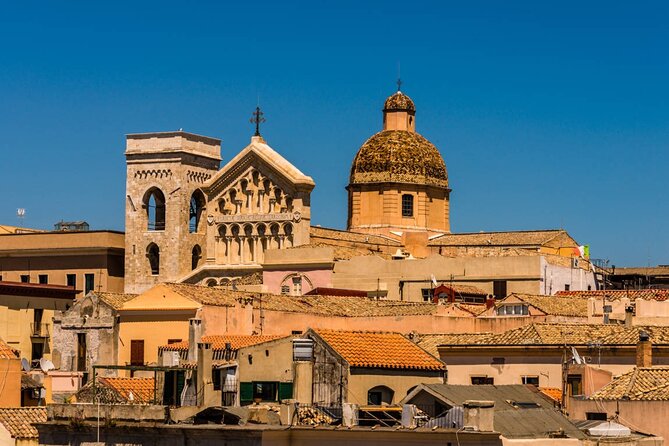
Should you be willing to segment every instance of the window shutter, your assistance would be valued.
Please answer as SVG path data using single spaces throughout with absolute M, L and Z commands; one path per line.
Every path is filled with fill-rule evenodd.
M 240 385 L 240 401 L 243 402 L 249 402 L 253 401 L 253 384 L 250 382 L 241 382 Z
M 280 401 L 293 398 L 293 383 L 291 382 L 279 382 L 279 387 L 278 391 L 279 401 Z

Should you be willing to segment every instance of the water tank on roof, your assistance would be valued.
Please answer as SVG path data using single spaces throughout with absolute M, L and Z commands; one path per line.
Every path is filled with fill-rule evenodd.
M 631 430 L 627 427 L 623 425 L 610 421 L 604 422 L 594 427 L 588 429 L 589 435 L 599 437 L 625 437 L 631 435 Z

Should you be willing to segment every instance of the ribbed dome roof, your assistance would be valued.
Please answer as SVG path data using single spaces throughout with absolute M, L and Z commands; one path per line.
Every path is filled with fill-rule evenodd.
M 415 112 L 415 107 L 414 103 L 411 98 L 400 91 L 398 91 L 386 99 L 384 106 L 384 111 L 408 111 Z
M 350 176 L 350 184 L 359 184 L 388 182 L 432 185 L 442 187 L 448 187 L 448 180 L 446 167 L 444 161 L 436 147 L 418 133 L 402 130 L 384 130 L 374 135 L 365 142 L 359 150 L 352 164 Z

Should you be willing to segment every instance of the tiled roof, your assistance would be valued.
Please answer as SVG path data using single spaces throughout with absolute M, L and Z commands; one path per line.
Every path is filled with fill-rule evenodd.
M 561 402 L 562 398 L 562 391 L 560 388 L 546 387 L 541 387 L 539 388 L 538 388 L 541 393 L 545 395 L 552 400 L 557 402 Z
M 589 397 L 592 400 L 618 400 L 622 399 L 631 400 L 660 401 L 669 401 L 669 366 L 636 368 L 622 375 L 615 377 L 611 382 Z
M 20 408 L 0 408 L 0 423 L 10 434 L 12 438 L 19 439 L 38 439 L 38 430 L 32 425 L 35 423 L 42 423 L 47 421 L 47 416 L 46 407 L 22 407 Z
M 513 297 L 532 306 L 549 315 L 556 316 L 588 317 L 588 300 L 577 296 L 571 297 L 553 296 L 537 295 L 513 293 L 502 300 L 498 302 L 496 306 L 500 306 L 505 304 L 507 300 L 512 300 Z
M 441 284 L 441 286 L 452 289 L 456 294 L 479 295 L 488 296 L 486 295 L 492 294 L 475 286 L 462 284 L 449 283 L 447 284 Z M 440 287 L 434 288 L 436 289 Z
M 339 242 L 343 241 L 368 244 L 373 245 L 383 245 L 402 246 L 399 241 L 385 236 L 379 235 L 360 233 L 316 226 L 310 226 L 310 238 L 323 239 L 328 239 Z
M 31 389 L 38 389 L 43 387 L 41 384 L 34 379 L 28 374 L 26 373 L 22 373 L 21 376 L 21 388 L 22 390 Z
M 155 383 L 154 378 L 130 378 L 108 377 L 98 377 L 98 385 L 106 387 L 114 391 L 125 402 L 137 404 L 148 403 L 152 402 L 154 398 Z
M 646 276 L 665 276 L 669 275 L 669 265 L 658 265 L 660 266 L 648 267 L 617 267 L 615 270 L 615 275 L 621 275 L 634 274 Z
M 438 370 L 445 370 L 443 363 L 409 340 L 399 333 L 350 331 L 318 330 L 314 332 L 332 348 L 352 367 L 403 369 Z
M 604 297 L 609 300 L 617 300 L 623 298 L 627 298 L 631 301 L 638 299 L 664 301 L 669 299 L 669 290 L 665 289 L 642 289 L 640 290 L 602 290 L 580 291 L 558 291 L 555 295 L 566 297 L 577 297 L 601 299 Z
M 109 305 L 112 309 L 120 309 L 124 303 L 138 296 L 135 294 L 131 294 L 108 292 L 95 292 L 94 294 L 101 300 Z
M 453 345 L 451 344 L 462 345 L 473 344 L 482 339 L 487 339 L 492 333 L 454 333 L 452 334 L 419 334 L 414 336 L 414 342 L 422 348 L 434 356 L 439 358 L 439 355 L 437 347 L 442 344 Z
M 19 358 L 20 353 L 19 352 L 19 351 L 13 348 L 7 344 L 4 340 L 0 339 L 0 359 L 12 359 Z
M 279 335 L 211 335 L 202 337 L 202 342 L 212 343 L 213 359 L 218 360 L 224 359 L 222 354 L 226 349 L 226 344 L 230 342 L 230 351 L 235 352 L 241 348 L 254 345 L 284 337 Z M 188 351 L 189 341 L 184 341 L 176 343 L 160 346 L 158 351 L 177 351 L 183 354 Z
M 503 346 L 526 345 L 587 345 L 595 341 L 605 345 L 625 345 L 632 346 L 638 343 L 640 331 L 644 331 L 649 334 L 651 342 L 655 345 L 669 345 L 669 327 L 663 326 L 639 326 L 627 327 L 623 325 L 611 324 L 607 325 L 599 324 L 568 324 L 535 323 L 497 334 L 484 335 L 477 339 L 456 338 L 444 343 L 443 345 L 490 345 Z
M 462 233 L 458 234 L 446 234 L 431 240 L 430 245 L 445 246 L 525 246 L 539 247 L 543 245 L 561 234 L 566 234 L 565 230 L 535 230 L 533 231 L 517 231 L 495 232 Z

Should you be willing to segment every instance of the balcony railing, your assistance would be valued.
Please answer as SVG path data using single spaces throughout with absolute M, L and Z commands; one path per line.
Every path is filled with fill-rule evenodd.
M 37 337 L 48 338 L 50 335 L 50 324 L 46 323 L 36 323 L 34 322 L 30 324 L 31 333 L 31 337 Z

